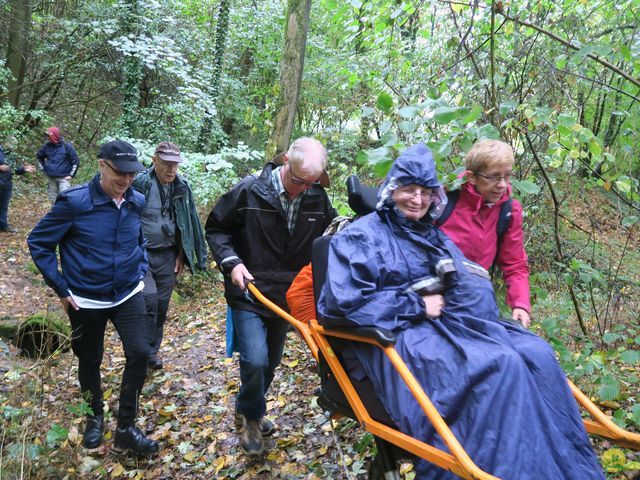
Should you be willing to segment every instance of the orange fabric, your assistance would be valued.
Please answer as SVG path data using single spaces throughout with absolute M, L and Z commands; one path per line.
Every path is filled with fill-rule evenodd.
M 315 301 L 313 287 L 313 283 L 311 263 L 302 268 L 293 281 L 286 295 L 286 299 L 292 316 L 298 320 L 307 323 L 316 317 Z

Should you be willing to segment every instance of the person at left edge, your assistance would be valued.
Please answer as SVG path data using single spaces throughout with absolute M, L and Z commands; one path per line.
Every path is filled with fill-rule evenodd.
M 8 210 L 10 201 L 12 196 L 13 186 L 12 178 L 13 174 L 21 175 L 28 172 L 31 173 L 35 171 L 35 167 L 31 165 L 24 165 L 20 166 L 16 165 L 16 157 L 9 148 L 5 150 L 0 144 L 0 232 L 13 233 L 16 231 L 8 222 Z M 12 144 L 16 141 L 12 137 L 8 137 L 7 142 Z
M 142 293 L 144 276 L 148 267 L 141 225 L 144 196 L 131 188 L 136 173 L 144 168 L 138 160 L 136 149 L 124 141 L 116 140 L 101 145 L 98 155 L 100 172 L 88 183 L 67 190 L 59 195 L 51 209 L 39 222 L 28 237 L 28 244 L 34 262 L 42 274 L 46 283 L 56 292 L 72 326 L 71 348 L 78 359 L 78 374 L 82 394 L 91 408 L 83 438 L 85 448 L 96 448 L 101 444 L 104 423 L 100 368 L 103 356 L 105 327 L 108 320 L 112 322 L 121 340 L 126 360 L 121 386 L 114 449 L 128 451 L 137 455 L 152 455 L 158 452 L 158 442 L 147 437 L 135 426 L 139 396 L 144 384 L 149 350 L 146 308 Z M 57 247 L 60 252 L 61 272 L 56 257 Z
M 177 275 L 181 273 L 185 263 L 192 272 L 206 269 L 207 249 L 204 236 L 190 187 L 186 180 L 177 174 L 178 167 L 184 161 L 177 146 L 170 142 L 164 141 L 159 143 L 152 158 L 153 166 L 136 177 L 132 187 L 145 195 L 145 205 L 142 218 L 143 231 L 146 241 L 149 269 L 145 277 L 143 294 L 145 299 L 151 332 L 151 349 L 149 363 L 150 369 L 162 369 L 163 365 L 158 353 L 163 337 L 163 329 Z

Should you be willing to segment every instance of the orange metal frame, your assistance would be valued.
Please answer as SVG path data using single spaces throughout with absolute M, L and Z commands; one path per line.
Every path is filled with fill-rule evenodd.
M 264 305 L 292 325 L 301 336 L 317 361 L 321 351 L 358 420 L 368 432 L 468 480 L 481 480 L 498 479 L 476 466 L 438 412 L 423 389 L 393 346 L 384 347 L 374 340 L 343 332 L 326 329 L 313 320 L 307 324 L 296 319 L 262 295 L 254 284 L 249 284 L 248 289 Z M 370 344 L 382 349 L 406 384 L 425 414 L 447 446 L 450 453 L 434 447 L 400 432 L 371 418 L 348 376 L 329 344 L 327 337 L 332 337 Z M 593 417 L 584 421 L 587 432 L 607 438 L 624 447 L 640 450 L 640 434 L 629 432 L 617 426 L 582 392 L 573 383 L 568 381 L 576 401 Z

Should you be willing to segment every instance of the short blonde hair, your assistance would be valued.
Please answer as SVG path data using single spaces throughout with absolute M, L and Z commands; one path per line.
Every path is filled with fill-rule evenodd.
M 465 156 L 465 161 L 466 169 L 473 172 L 480 172 L 490 170 L 494 168 L 509 168 L 513 167 L 514 161 L 514 156 L 512 148 L 509 144 L 499 140 L 486 139 L 476 142 Z

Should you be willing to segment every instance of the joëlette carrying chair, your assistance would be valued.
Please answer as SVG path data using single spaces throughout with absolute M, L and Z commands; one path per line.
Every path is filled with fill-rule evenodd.
M 394 348 L 394 336 L 392 332 L 377 327 L 332 329 L 323 328 L 314 320 L 307 324 L 297 320 L 268 300 L 251 284 L 248 288 L 256 298 L 292 325 L 304 339 L 318 363 L 322 386 L 318 403 L 334 417 L 347 416 L 356 419 L 366 430 L 374 435 L 378 449 L 378 456 L 370 473 L 372 478 L 399 479 L 396 460 L 408 452 L 424 459 L 465 479 L 494 479 L 497 478 L 479 469 L 463 448 L 433 405 L 429 398 Z M 397 430 L 373 391 L 371 384 L 367 381 L 357 381 L 351 378 L 345 370 L 340 359 L 340 353 L 348 343 L 353 341 L 371 344 L 383 350 L 448 448 L 448 452 L 436 448 Z M 576 400 L 593 418 L 583 420 L 587 431 L 609 439 L 622 446 L 640 450 L 640 435 L 625 431 L 616 425 L 572 383 L 568 382 Z M 356 177 L 350 177 L 347 183 L 350 207 L 360 216 L 374 211 L 378 189 L 361 185 Z M 312 257 L 314 292 L 317 300 L 326 276 L 329 244 L 331 236 L 316 239 Z

